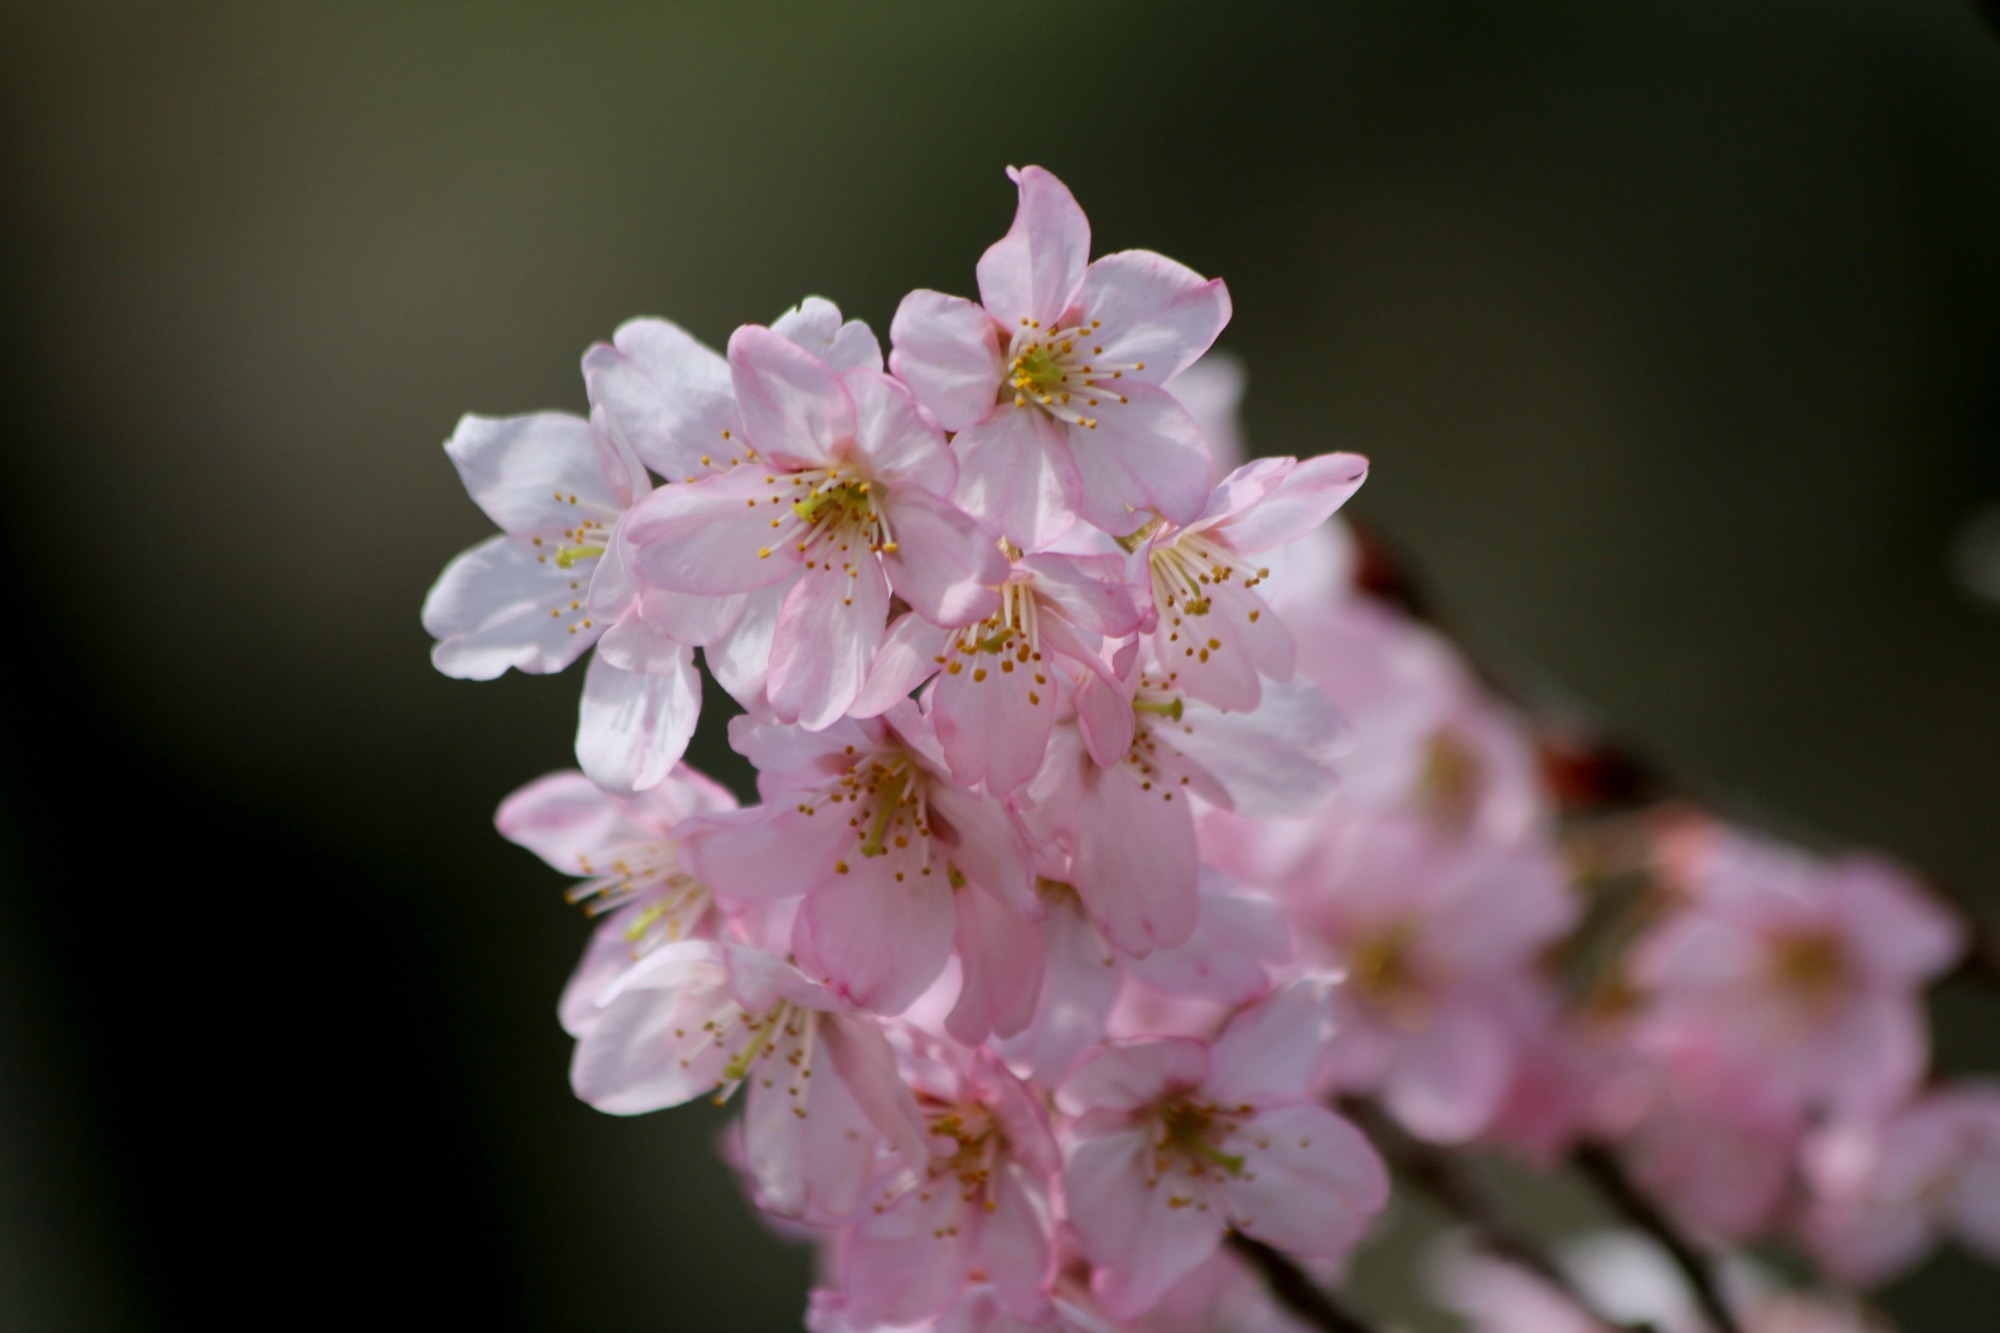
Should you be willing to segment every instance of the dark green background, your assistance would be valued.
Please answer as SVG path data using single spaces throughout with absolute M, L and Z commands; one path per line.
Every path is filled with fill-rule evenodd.
M 486 530 L 438 448 L 459 412 L 583 406 L 577 356 L 631 314 L 667 314 L 713 342 L 816 291 L 882 328 L 907 287 L 971 291 L 973 261 L 1011 215 L 1006 163 L 1042 162 L 1073 185 L 1104 249 L 1146 245 L 1230 280 L 1254 444 L 1268 451 L 1364 450 L 1375 466 L 1355 509 L 1419 553 L 1443 598 L 1491 651 L 1537 668 L 1676 765 L 1801 827 L 1893 848 L 1988 899 L 2000 894 L 2000 624 L 1950 579 L 1953 534 L 2000 495 L 2000 45 L 1963 0 L 1580 1 L 1566 4 L 580 6 L 16 5 L 0 12 L 0 280 L 7 320 L 0 483 L 7 637 L 0 851 L 0 1320 L 7 1328 L 331 1326 L 737 1329 L 794 1325 L 808 1261 L 762 1232 L 709 1149 L 718 1120 L 703 1110 L 618 1122 L 571 1101 L 552 1001 L 585 932 L 546 871 L 489 832 L 498 797 L 567 757 L 578 678 L 457 683 L 431 673 L 416 608 L 444 560 Z M 1891 1293 L 1909 1329 L 1990 1329 L 2000 1277 L 1951 1257 Z M 1947 1054 L 1960 1068 L 1995 1067 L 1994 1003 L 1946 995 Z M 1388 1252 L 1363 1297 L 1386 1315 L 1401 1259 Z

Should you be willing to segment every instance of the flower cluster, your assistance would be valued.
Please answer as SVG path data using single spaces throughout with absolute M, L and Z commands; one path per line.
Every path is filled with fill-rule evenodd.
M 1367 476 L 1358 455 L 1242 460 L 1233 417 L 1241 375 L 1209 348 L 1231 315 L 1225 286 L 1148 251 L 1091 257 L 1086 217 L 1054 175 L 1023 168 L 1013 226 L 977 262 L 978 301 L 917 290 L 895 312 L 886 360 L 874 333 L 817 297 L 713 351 L 667 321 L 635 319 L 583 357 L 590 413 L 463 418 L 445 449 L 500 533 L 450 564 L 423 607 L 440 671 L 467 678 L 562 670 L 589 650 L 573 771 L 537 780 L 500 807 L 500 831 L 579 881 L 571 895 L 602 920 L 560 1004 L 580 1097 L 619 1115 L 743 1094 L 728 1149 L 758 1207 L 818 1239 L 824 1277 L 807 1319 L 816 1331 L 1296 1327 L 1313 1312 L 1256 1279 L 1272 1263 L 1331 1282 L 1389 1200 L 1384 1150 L 1504 1152 L 1548 1172 L 1588 1157 L 1649 1198 L 1679 1251 L 1795 1235 L 1839 1284 L 1879 1282 L 1946 1233 L 2000 1252 L 2000 1090 L 1928 1088 L 1923 991 L 1965 952 L 1965 923 L 1891 864 L 1819 858 L 1675 805 L 1605 813 L 1583 800 L 1541 722 L 1505 699 L 1448 638 L 1384 593 L 1378 554 L 1333 516 Z M 758 774 L 751 806 L 681 763 L 703 701 L 695 654 L 738 707 L 728 738 Z M 1453 1277 L 1558 1302 L 1579 1328 L 1617 1327 L 1615 1310 L 1490 1263 Z M 1496 1301 L 1479 1301 L 1484 1328 L 1548 1328 Z

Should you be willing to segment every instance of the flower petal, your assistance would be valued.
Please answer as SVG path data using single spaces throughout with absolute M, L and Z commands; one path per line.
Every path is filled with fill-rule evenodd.
M 1353 1248 L 1388 1202 L 1390 1181 L 1380 1156 L 1353 1125 L 1323 1106 L 1303 1104 L 1260 1112 L 1242 1125 L 1223 1145 L 1245 1158 L 1243 1171 L 1223 1177 L 1222 1188 L 1235 1225 L 1245 1233 L 1286 1251 L 1312 1257 L 1337 1258 Z
M 804 572 L 785 599 L 772 642 L 767 690 L 772 710 L 781 721 L 795 722 L 809 730 L 821 730 L 839 720 L 858 694 L 884 637 L 890 594 L 879 562 L 865 554 L 843 569 L 829 559 Z
M 613 792 L 643 791 L 663 782 L 684 754 L 700 714 L 700 677 L 693 664 L 693 650 L 656 637 L 653 645 L 666 648 L 645 659 L 646 671 L 623 670 L 602 654 L 592 658 L 581 699 L 576 748 L 579 765 L 593 781 Z
M 880 372 L 884 366 L 878 340 L 867 324 L 860 320 L 842 321 L 840 311 L 834 303 L 818 296 L 810 296 L 772 322 L 771 329 L 825 362 L 837 372 L 858 369 Z
M 581 569 L 566 570 L 544 556 L 528 539 L 502 534 L 455 557 L 427 594 L 422 611 L 423 627 L 437 639 L 431 659 L 441 673 L 461 679 L 494 679 L 511 667 L 528 673 L 552 673 L 564 669 L 596 640 L 602 623 L 586 625 L 592 618 L 586 605 L 588 575 Z
M 1008 172 L 1019 188 L 1017 211 L 1007 235 L 987 249 L 976 266 L 982 305 L 1009 330 L 1035 320 L 1051 328 L 1070 306 L 1084 278 L 1091 236 L 1085 215 L 1066 186 L 1052 174 L 1035 165 Z
M 621 497 L 587 421 L 570 413 L 542 412 L 508 417 L 462 416 L 445 448 L 473 499 L 504 532 L 523 532 L 552 524 L 558 529 L 572 522 L 580 509 L 600 518 L 622 511 L 630 497 Z
M 629 514 L 622 530 L 633 549 L 633 561 L 647 582 L 661 590 L 713 596 L 747 592 L 781 582 L 795 575 L 803 560 L 790 536 L 798 526 L 788 489 L 762 467 L 743 465 L 692 483 L 661 486 L 650 492 Z
M 821 467 L 836 461 L 842 448 L 855 439 L 856 427 L 854 404 L 835 371 L 826 363 L 769 328 L 749 325 L 739 327 L 730 338 L 728 356 L 733 383 L 748 436 L 762 458 L 789 468 Z
M 1368 460 L 1357 454 L 1335 453 L 1308 458 L 1297 463 L 1259 502 L 1217 524 L 1212 532 L 1233 550 L 1244 555 L 1255 554 L 1296 541 L 1318 528 L 1360 488 L 1367 478 Z
M 594 345 L 584 356 L 583 368 L 592 406 L 602 411 L 613 436 L 626 444 L 652 470 L 670 482 L 690 481 L 743 460 L 747 444 L 726 360 L 671 322 L 647 318 L 628 321 L 615 332 L 612 345 Z
M 1148 251 L 1127 251 L 1100 257 L 1086 271 L 1076 303 L 1088 318 L 1101 326 L 1093 329 L 1092 362 L 1124 368 L 1124 378 L 1157 385 L 1191 366 L 1212 344 L 1231 318 L 1231 300 L 1222 279 L 1204 279 L 1180 263 Z
M 881 1013 L 900 1013 L 941 974 L 951 949 L 955 915 L 954 896 L 940 867 L 928 874 L 915 847 L 868 858 L 851 849 L 841 863 L 849 870 L 831 876 L 808 895 L 797 918 L 792 944 L 802 968 L 858 1007 Z
M 928 492 L 904 488 L 891 493 L 882 506 L 894 531 L 895 548 L 883 550 L 882 565 L 895 591 L 918 612 L 940 626 L 959 627 L 978 623 L 999 608 L 997 585 L 1007 577 L 1009 566 L 989 531 L 949 503 Z
M 1006 371 L 1000 332 L 991 314 L 971 301 L 928 290 L 915 290 L 904 297 L 891 324 L 891 368 L 947 431 L 960 432 L 993 414 Z
M 849 371 L 840 378 L 855 404 L 856 424 L 854 451 L 875 487 L 889 486 L 900 492 L 914 487 L 937 497 L 949 497 L 957 481 L 957 464 L 941 430 L 921 409 L 907 387 L 879 372 Z
M 1103 394 L 1095 411 L 1096 427 L 1065 426 L 1080 488 L 1073 498 L 1074 507 L 1088 522 L 1115 536 L 1135 531 L 1155 510 L 1177 525 L 1190 522 L 1200 515 L 1209 495 L 1211 462 L 1207 446 L 1190 415 L 1169 395 L 1158 387 L 1134 382 L 1124 389 L 1123 403 Z
M 953 500 L 967 512 L 991 525 L 1025 551 L 1042 550 L 1063 536 L 1076 520 L 1071 500 L 1081 487 L 1071 453 L 1061 434 L 1064 428 L 1035 407 L 1014 407 L 1009 403 L 991 417 L 960 432 L 952 441 L 960 470 Z

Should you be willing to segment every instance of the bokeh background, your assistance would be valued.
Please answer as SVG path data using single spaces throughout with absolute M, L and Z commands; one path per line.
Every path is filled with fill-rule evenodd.
M 1074 186 L 1105 249 L 1146 245 L 1229 279 L 1238 313 L 1222 344 L 1249 366 L 1248 434 L 1266 452 L 1362 449 L 1376 467 L 1354 510 L 1418 554 L 1440 596 L 1484 648 L 1562 690 L 1683 771 L 1792 827 L 1887 848 L 2000 905 L 2000 615 L 2000 384 L 2000 42 L 1968 0 L 1638 0 L 1492 4 L 1294 5 L 9 5 L 0 11 L 0 387 L 0 616 L 0 1325 L 11 1329 L 307 1327 L 751 1329 L 796 1327 L 809 1261 L 755 1222 L 712 1152 L 707 1110 L 616 1121 L 571 1100 L 552 1002 L 586 931 L 550 873 L 490 832 L 491 807 L 516 784 L 568 761 L 577 676 L 467 685 L 431 673 L 416 608 L 439 568 L 487 530 L 437 447 L 460 412 L 582 407 L 578 355 L 632 314 L 664 314 L 712 341 L 817 292 L 883 328 L 904 289 L 971 290 L 973 261 L 1012 213 L 1004 164 L 1040 161 Z M 1887 1295 L 1908 1329 L 1991 1329 L 2000 1276 L 1950 1255 Z M 1939 1004 L 1947 1060 L 2000 1069 L 2000 1003 L 1950 991 Z M 1361 1303 L 1396 1315 L 1399 1256 L 1385 1253 Z M 697 757 L 737 775 L 707 727 Z

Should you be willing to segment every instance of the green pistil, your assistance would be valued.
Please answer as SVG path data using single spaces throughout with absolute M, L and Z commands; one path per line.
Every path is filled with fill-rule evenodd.
M 606 547 L 599 545 L 584 545 L 571 547 L 558 547 L 556 554 L 556 562 L 560 568 L 570 569 L 579 560 L 598 557 L 604 554 Z
M 1183 716 L 1183 702 L 1182 697 L 1176 696 L 1170 700 L 1135 700 L 1133 704 L 1134 711 L 1167 717 L 1176 722 L 1181 721 Z
M 860 849 L 863 857 L 871 857 L 887 854 L 882 842 L 899 805 L 908 781 L 908 771 L 898 769 L 877 791 L 877 807 L 869 836 Z
M 769 1036 L 782 1019 L 786 1006 L 780 1002 L 757 1026 L 750 1041 L 730 1062 L 723 1071 L 723 1078 L 729 1082 L 739 1082 L 748 1076 L 751 1065 L 768 1043 Z
M 1176 1106 L 1168 1109 L 1163 1118 L 1166 1140 L 1173 1146 L 1221 1168 L 1233 1176 L 1241 1173 L 1246 1161 L 1245 1156 L 1225 1153 L 1206 1138 L 1213 1119 L 1209 1113 L 1192 1107 Z
M 1011 627 L 1001 629 L 994 634 L 976 644 L 975 651 L 981 653 L 997 653 L 1004 649 L 1013 636 L 1015 631 Z
M 1160 517 L 1156 515 L 1131 533 L 1122 537 L 1114 538 L 1118 545 L 1128 553 L 1135 552 L 1160 525 L 1162 521 Z
M 1013 384 L 1018 389 L 1031 391 L 1039 395 L 1048 395 L 1058 391 L 1067 379 L 1065 370 L 1050 347 L 1043 344 L 1036 344 L 1014 360 L 1012 367 L 1014 374 Z
M 805 499 L 792 502 L 792 509 L 801 519 L 810 523 L 817 522 L 829 508 L 841 513 L 866 512 L 869 505 L 867 489 L 859 483 L 848 482 L 828 489 L 815 492 Z

